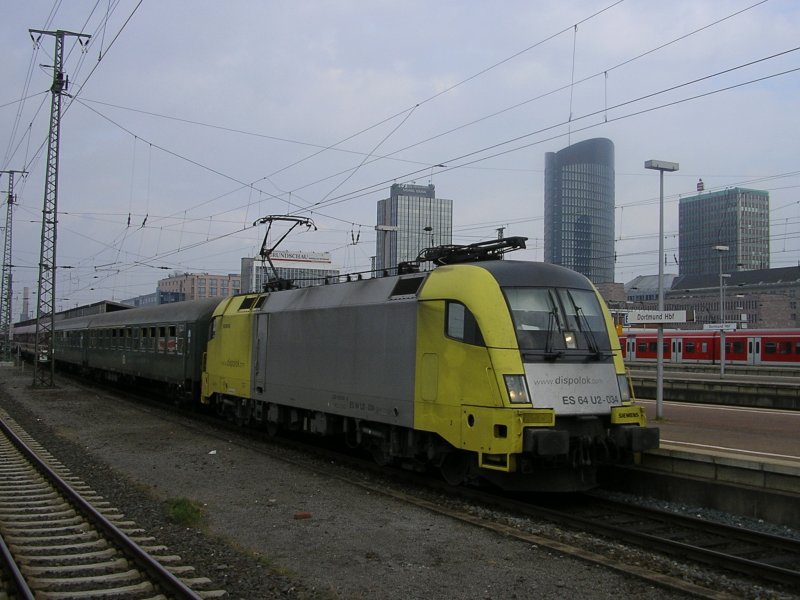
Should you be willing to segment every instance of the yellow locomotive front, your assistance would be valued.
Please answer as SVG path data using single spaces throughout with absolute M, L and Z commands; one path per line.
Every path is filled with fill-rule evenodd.
M 608 311 L 591 283 L 580 274 L 552 265 L 511 260 L 441 266 L 430 274 L 419 294 L 415 429 L 435 432 L 463 452 L 447 455 L 442 461 L 442 471 L 452 483 L 469 478 L 475 472 L 508 488 L 539 490 L 572 490 L 593 487 L 598 464 L 629 460 L 634 453 L 658 446 L 658 429 L 646 427 L 644 409 L 633 404 L 618 342 Z

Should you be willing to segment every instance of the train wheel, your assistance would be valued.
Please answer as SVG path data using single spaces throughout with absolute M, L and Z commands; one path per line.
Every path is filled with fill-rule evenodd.
M 470 459 L 469 455 L 463 452 L 454 451 L 447 454 L 444 458 L 440 466 L 440 471 L 444 479 L 448 484 L 453 486 L 460 485 L 465 482 L 468 473 L 470 469 Z

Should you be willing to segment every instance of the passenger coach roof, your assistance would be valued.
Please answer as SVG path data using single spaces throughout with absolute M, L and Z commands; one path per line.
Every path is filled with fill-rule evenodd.
M 542 286 L 565 287 L 579 289 L 592 289 L 590 281 L 581 274 L 561 266 L 545 263 L 524 261 L 496 260 L 469 264 L 483 268 L 490 272 L 502 287 L 538 287 Z
M 87 326 L 92 327 L 109 327 L 131 325 L 193 321 L 203 318 L 209 318 L 215 307 L 221 302 L 222 298 L 213 298 L 200 300 L 172 303 L 94 315 L 88 318 L 82 317 L 81 320 L 88 321 Z M 65 320 L 56 325 L 59 330 L 67 325 L 71 320 Z

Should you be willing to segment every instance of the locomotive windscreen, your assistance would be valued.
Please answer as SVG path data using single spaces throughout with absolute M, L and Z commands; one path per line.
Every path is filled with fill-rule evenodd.
M 594 293 L 589 290 L 566 288 L 522 287 L 503 289 L 510 308 L 515 327 L 520 350 L 526 353 L 538 354 L 545 358 L 555 358 L 573 356 L 604 358 L 610 356 L 611 346 L 600 303 Z

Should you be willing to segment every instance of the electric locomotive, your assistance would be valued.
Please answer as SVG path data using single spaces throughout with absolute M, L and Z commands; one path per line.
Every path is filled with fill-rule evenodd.
M 580 274 L 555 265 L 507 260 L 465 262 L 462 257 L 429 271 L 315 287 L 241 295 L 224 299 L 213 313 L 203 366 L 201 400 L 242 423 L 257 422 L 274 432 L 281 428 L 338 436 L 371 452 L 377 461 L 419 468 L 434 464 L 451 484 L 486 479 L 508 490 L 566 491 L 592 488 L 599 464 L 629 461 L 635 453 L 659 446 L 658 428 L 647 427 L 644 410 L 633 403 L 618 340 L 608 311 L 592 283 Z

